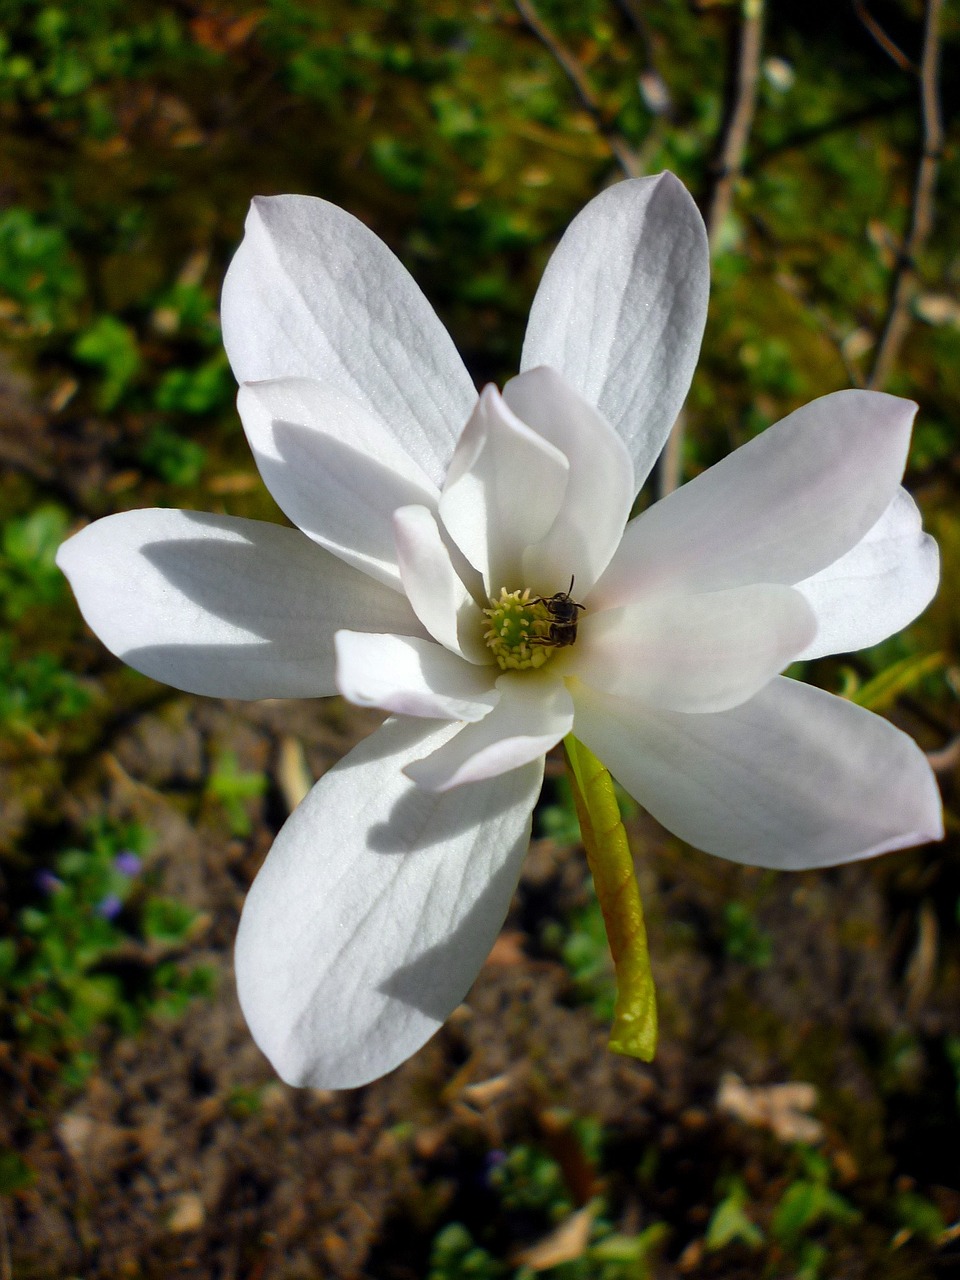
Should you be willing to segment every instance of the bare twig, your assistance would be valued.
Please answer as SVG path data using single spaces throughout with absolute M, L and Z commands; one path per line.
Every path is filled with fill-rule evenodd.
M 712 166 L 714 178 L 713 188 L 708 199 L 705 221 L 711 248 L 715 250 L 720 233 L 731 207 L 736 184 L 742 175 L 747 144 L 755 112 L 762 42 L 764 0 L 743 0 L 736 68 L 716 158 Z M 660 461 L 658 476 L 660 498 L 677 488 L 682 478 L 682 464 L 685 429 L 685 411 L 681 411 L 669 437 Z
M 617 0 L 618 5 L 643 41 L 649 58 L 652 48 L 652 42 L 642 0 Z
M 718 235 L 731 208 L 735 186 L 742 174 L 747 144 L 754 117 L 762 42 L 763 0 L 744 0 L 733 95 L 729 98 L 717 156 L 713 164 L 714 182 L 705 219 L 711 247 L 715 248 Z
M 620 131 L 614 126 L 593 88 L 583 65 L 557 38 L 545 23 L 531 0 L 514 0 L 516 8 L 530 29 L 538 38 L 570 80 L 583 107 L 593 119 L 598 131 L 606 142 L 612 154 L 627 177 L 636 177 L 642 173 L 641 159 Z
M 874 389 L 883 387 L 887 381 L 910 323 L 909 308 L 917 287 L 917 257 L 926 242 L 933 225 L 935 191 L 943 142 L 943 133 L 939 97 L 940 21 L 943 0 L 927 0 L 919 82 L 922 131 L 922 149 L 915 180 L 909 229 L 894 274 L 887 316 L 877 347 L 867 386 Z
M 960 761 L 960 734 L 952 738 L 941 748 L 926 753 L 928 762 L 935 773 L 940 774 L 951 773 Z
M 868 11 L 864 0 L 853 0 L 853 6 L 858 18 L 878 44 L 901 69 L 912 74 L 917 74 L 917 68 L 888 35 Z

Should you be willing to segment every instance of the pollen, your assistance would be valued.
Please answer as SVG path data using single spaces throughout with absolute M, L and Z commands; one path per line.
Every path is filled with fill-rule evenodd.
M 553 647 L 542 643 L 531 644 L 531 640 L 540 641 L 547 635 L 551 619 L 546 603 L 536 597 L 532 598 L 529 588 L 509 592 L 501 586 L 499 597 L 491 602 L 491 606 L 483 611 L 490 624 L 484 635 L 484 640 L 495 656 L 502 670 L 527 670 L 542 667 L 553 655 Z

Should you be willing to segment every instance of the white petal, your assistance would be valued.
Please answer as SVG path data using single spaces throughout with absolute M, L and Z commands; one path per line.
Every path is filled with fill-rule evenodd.
M 605 764 L 630 794 L 666 827 L 691 844 L 733 861 L 780 869 L 800 869 L 836 865 L 943 837 L 941 807 L 933 772 L 915 742 L 884 719 L 817 688 L 778 676 L 748 702 L 732 710 L 712 715 L 691 715 L 648 709 L 577 686 L 575 732 Z
M 203 513 L 158 509 L 133 511 L 106 517 L 80 531 L 61 546 L 56 561 L 69 579 L 86 622 L 114 654 L 151 677 L 190 692 L 233 698 L 306 697 L 336 693 L 333 635 L 340 628 L 424 634 L 405 599 L 316 546 L 296 530 L 257 521 Z
M 573 722 L 573 703 L 564 685 L 558 680 L 534 673 L 505 673 L 495 683 L 501 697 L 493 711 L 478 723 L 467 725 L 452 739 L 404 770 L 420 786 L 431 791 L 445 791 L 463 784 L 494 777 L 539 759 L 569 732 Z
M 412 637 L 340 631 L 335 637 L 337 658 L 337 682 L 340 694 L 357 705 L 375 707 L 398 713 L 429 718 L 476 721 L 487 715 L 500 696 L 493 686 L 496 667 L 480 667 L 469 663 L 433 642 Z
M 689 193 L 671 173 L 618 183 L 592 200 L 570 225 L 549 262 L 534 301 L 523 348 L 521 370 L 547 364 L 596 406 L 623 439 L 634 461 L 637 490 L 650 471 L 683 404 L 698 356 L 706 317 L 709 286 L 709 253 L 703 221 Z
M 462 433 L 443 488 L 439 511 L 445 527 L 467 560 L 482 574 L 489 595 L 497 595 L 502 586 L 510 590 L 529 585 L 522 580 L 522 558 L 525 548 L 542 539 L 556 520 L 567 486 L 569 467 L 566 456 L 513 415 L 496 388 L 488 384 Z
M 531 764 L 508 775 L 442 796 L 422 791 L 401 774 L 403 764 L 449 735 L 450 727 L 426 729 L 421 721 L 389 720 L 322 778 L 281 830 L 247 898 L 236 944 L 236 971 L 241 1006 L 255 1039 L 282 1077 L 291 1084 L 337 1089 L 365 1084 L 396 1067 L 431 1037 L 468 991 L 506 915 L 529 837 L 530 815 L 541 785 L 542 765 Z
M 904 469 L 916 404 L 878 392 L 851 390 L 830 394 L 802 407 L 642 514 L 629 524 L 620 547 L 590 601 L 596 607 L 610 607 L 660 591 L 710 591 L 757 582 L 778 582 L 792 585 L 822 570 L 854 547 L 882 515 L 896 493 Z
M 658 598 L 584 618 L 568 670 L 586 683 L 607 694 L 636 699 L 670 711 L 708 713 L 726 710 L 748 700 L 765 684 L 788 665 L 815 635 L 816 621 L 808 604 L 794 588 L 777 585 L 758 585 L 701 595 Z
M 238 407 L 257 465 L 270 492 L 286 515 L 305 533 L 346 561 L 399 590 L 400 584 L 394 540 L 392 517 L 396 508 L 414 503 L 436 508 L 439 492 L 386 428 L 363 405 L 309 379 L 291 378 L 243 385 L 238 395 Z
M 404 590 L 415 613 L 429 633 L 444 647 L 474 663 L 489 664 L 494 660 L 482 637 L 487 623 L 481 610 L 459 576 L 434 515 L 426 507 L 412 506 L 395 511 L 393 523 L 399 567 Z
M 544 367 L 526 371 L 506 384 L 502 398 L 515 415 L 563 453 L 570 466 L 564 501 L 553 525 L 542 541 L 528 548 L 524 556 L 524 583 L 543 595 L 567 588 L 572 575 L 581 595 L 595 583 L 619 544 L 634 497 L 633 464 L 625 446 L 600 413 L 552 370 Z
M 817 574 L 797 584 L 796 589 L 804 595 L 817 615 L 818 631 L 813 643 L 797 657 L 807 659 L 869 647 L 900 631 L 924 610 L 936 592 L 939 579 L 939 553 L 935 540 L 921 530 L 921 514 L 909 493 L 901 487 L 884 514 L 853 549 Z
M 411 276 L 383 242 L 355 217 L 318 198 L 289 195 L 254 199 L 247 219 L 244 238 L 225 277 L 221 306 L 224 343 L 238 383 L 290 377 L 316 378 L 327 389 L 357 401 L 385 426 L 434 483 L 440 484 L 459 432 L 477 398 L 472 382 L 451 340 Z

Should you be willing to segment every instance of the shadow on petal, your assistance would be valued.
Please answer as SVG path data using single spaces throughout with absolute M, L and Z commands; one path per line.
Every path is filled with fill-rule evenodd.
M 286 633 L 289 618 L 299 616 L 305 619 L 321 615 L 326 601 L 315 597 L 310 588 L 311 567 L 302 556 L 293 564 L 279 556 L 269 556 L 275 575 L 268 590 L 260 590 L 264 585 L 264 564 L 268 554 L 265 547 L 251 542 L 204 537 L 194 539 L 169 539 L 145 544 L 142 548 L 142 557 L 157 569 L 164 579 L 187 599 L 201 606 L 205 611 L 271 641 Z M 204 513 L 185 513 L 191 521 L 216 526 L 217 518 L 204 517 Z M 304 544 L 318 557 L 323 554 L 303 537 Z M 233 532 L 229 524 L 223 524 L 225 534 Z M 281 600 L 284 607 L 278 611 L 277 605 Z
M 256 460 L 264 482 L 291 520 L 326 542 L 340 546 L 359 556 L 396 562 L 392 522 L 393 512 L 399 507 L 415 504 L 435 505 L 436 497 L 425 477 L 421 483 L 332 435 L 293 423 L 274 421 L 273 436 L 280 458 L 257 452 Z
M 383 993 L 442 1023 L 468 993 L 504 921 L 519 874 L 519 863 L 512 858 L 499 867 L 469 911 L 450 934 L 409 963 L 396 969 L 378 988 Z
M 136 670 L 162 683 L 206 696 L 247 699 L 276 698 L 305 698 L 329 696 L 335 691 L 332 687 L 332 664 L 324 652 L 291 651 L 291 647 L 264 640 L 261 644 L 177 644 L 146 646 L 126 651 L 122 660 Z
M 449 804 L 449 793 L 435 793 L 416 788 L 408 791 L 396 801 L 386 821 L 371 827 L 368 837 L 369 847 L 376 852 L 391 854 L 401 853 L 409 855 L 417 850 L 439 844 L 463 834 L 476 824 L 476 816 L 471 807 Z M 506 790 L 502 795 L 495 793 L 484 814 L 485 818 L 495 818 L 512 807 L 513 799 Z M 463 790 L 482 784 L 466 783 Z

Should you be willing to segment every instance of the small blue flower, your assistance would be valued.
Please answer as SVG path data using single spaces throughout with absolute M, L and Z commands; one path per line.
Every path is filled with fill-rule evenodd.
M 114 920 L 121 912 L 123 905 L 122 901 L 118 895 L 114 894 L 109 894 L 97 904 L 96 911 L 98 915 L 107 920 Z
M 116 869 L 124 875 L 131 878 L 137 876 L 140 872 L 142 868 L 142 861 L 139 856 L 130 850 L 124 850 L 119 853 L 114 860 L 114 865 Z

